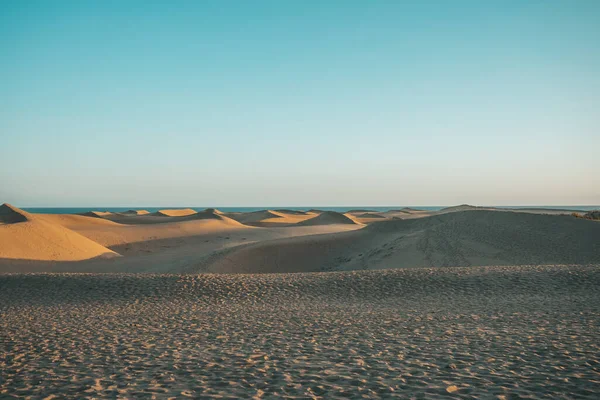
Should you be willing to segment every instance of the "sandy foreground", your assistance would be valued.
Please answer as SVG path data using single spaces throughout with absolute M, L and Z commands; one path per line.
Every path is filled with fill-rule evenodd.
M 127 274 L 0 274 L 0 337 L 0 397 L 68 398 L 204 398 L 273 397 L 296 398 L 416 397 L 439 398 L 599 398 L 600 387 L 600 265 L 581 266 L 532 266 L 404 269 L 352 272 L 242 275 L 212 274 L 186 275 Z

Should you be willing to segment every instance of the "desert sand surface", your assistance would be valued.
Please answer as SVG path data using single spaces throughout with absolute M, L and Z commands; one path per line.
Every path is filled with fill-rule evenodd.
M 264 210 L 251 213 L 224 213 L 216 209 L 164 211 L 160 214 L 136 211 L 120 213 L 98 212 L 75 215 L 31 214 L 6 204 L 0 208 L 0 398 L 388 398 L 598 398 L 600 392 L 600 222 L 560 212 L 517 211 L 459 207 L 436 212 L 408 209 L 384 211 L 354 210 L 345 214 L 329 211 Z
M 4 398 L 249 398 L 450 398 L 571 398 L 596 399 L 600 393 L 600 265 L 564 266 L 531 266 L 405 269 L 349 272 L 245 275 L 65 274 L 0 274 L 0 364 L 2 368 L 0 396 Z
M 131 272 L 182 273 L 199 272 L 228 273 L 316 272 L 325 271 L 400 268 L 543 264 L 577 264 L 600 263 L 600 223 L 554 210 L 542 213 L 531 209 L 525 212 L 460 205 L 435 212 L 407 208 L 382 212 L 355 209 L 344 214 L 331 211 L 264 210 L 245 213 L 224 213 L 216 209 L 194 210 L 163 210 L 153 214 L 143 210 L 132 210 L 123 213 L 93 212 L 78 215 L 30 214 L 10 205 L 3 205 L 0 222 L 0 272 Z

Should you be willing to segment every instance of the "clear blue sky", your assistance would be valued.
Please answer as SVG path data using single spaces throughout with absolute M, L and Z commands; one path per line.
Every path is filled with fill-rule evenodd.
M 600 1 L 400 1 L 0 1 L 0 201 L 22 206 L 63 206 L 194 205 L 203 206 L 314 205 L 446 205 L 462 203 L 504 205 L 600 204 Z

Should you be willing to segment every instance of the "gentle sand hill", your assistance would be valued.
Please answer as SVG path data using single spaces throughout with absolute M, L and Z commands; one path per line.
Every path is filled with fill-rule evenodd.
M 2 366 L 1 397 L 14 398 L 248 398 L 430 398 L 511 399 L 515 398 L 596 399 L 600 397 L 598 380 L 600 308 L 600 266 L 553 266 L 411 269 L 336 273 L 251 275 L 61 274 L 0 275 L 0 362 Z
M 308 212 L 299 210 L 283 209 L 276 209 L 275 212 L 286 214 L 295 215 L 305 215 L 309 214 Z
M 258 211 L 243 213 L 233 213 L 227 214 L 231 218 L 236 220 L 241 223 L 246 224 L 260 222 L 271 219 L 283 218 L 282 215 L 271 210 L 262 210 Z
M 198 213 L 195 210 L 187 208 L 188 209 L 166 209 L 157 211 L 157 212 L 153 214 L 159 216 L 174 217 L 179 217 L 192 215 Z
M 297 212 L 293 211 L 289 212 L 281 210 L 280 211 L 268 210 L 260 210 L 260 211 L 244 213 L 232 213 L 227 215 L 236 220 L 248 226 L 265 227 L 285 227 L 299 224 L 299 223 L 315 216 L 315 214 L 307 212 Z
M 118 213 L 118 214 L 130 216 L 133 215 L 145 215 L 150 214 L 149 211 L 145 210 L 136 210 L 132 209 L 127 211 Z
M 311 218 L 298 223 L 299 226 L 328 225 L 333 224 L 360 224 L 350 216 L 342 214 L 337 212 L 331 211 L 324 211 L 318 215 Z
M 105 211 L 91 211 L 81 214 L 83 216 L 97 218 L 108 218 L 116 215 L 111 212 Z
M 368 212 L 370 213 L 365 213 L 353 215 L 357 218 L 370 218 L 381 219 L 385 219 L 386 217 L 382 215 L 375 212 Z
M 118 256 L 118 254 L 83 236 L 58 224 L 53 223 L 43 218 L 25 212 L 7 204 L 0 206 L 0 219 L 3 223 L 0 227 L 0 259 L 71 261 L 84 260 L 102 256 L 105 257 Z
M 555 216 L 508 212 L 484 211 L 468 211 L 451 213 L 424 218 L 401 220 L 387 220 L 371 224 L 361 230 L 321 236 L 311 236 L 259 243 L 233 250 L 222 259 L 214 259 L 199 269 L 215 272 L 287 272 L 416 267 L 438 267 L 484 265 L 559 264 L 583 264 L 600 262 L 600 226 L 597 222 L 568 216 Z

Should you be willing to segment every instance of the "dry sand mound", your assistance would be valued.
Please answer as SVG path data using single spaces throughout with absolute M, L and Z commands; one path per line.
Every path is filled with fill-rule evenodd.
M 287 272 L 416 267 L 443 267 L 466 266 L 546 264 L 584 264 L 600 262 L 600 224 L 594 221 L 563 216 L 491 211 L 469 211 L 438 215 L 424 218 L 403 220 L 384 220 L 355 231 L 319 236 L 309 236 L 258 243 L 226 253 L 226 259 L 216 259 L 204 266 L 206 270 L 214 272 Z
M 331 211 L 326 211 L 312 218 L 302 221 L 297 224 L 299 226 L 327 225 L 334 224 L 360 224 L 350 217 L 346 215 L 337 212 Z
M 279 218 L 283 218 L 283 216 L 271 210 L 262 210 L 258 211 L 245 213 L 231 214 L 231 218 L 232 218 L 244 224 L 261 222 L 268 219 Z
M 129 216 L 141 215 L 145 215 L 150 214 L 149 211 L 145 210 L 136 210 L 132 209 L 127 211 L 118 213 L 119 214 Z
M 355 215 L 355 217 L 360 218 L 370 218 L 385 219 L 386 217 L 382 215 L 375 213 L 365 213 L 361 214 Z
M 275 212 L 286 214 L 295 215 L 307 215 L 308 213 L 304 211 L 299 210 L 283 209 L 276 209 Z
M 47 261 L 70 261 L 83 260 L 103 256 L 117 256 L 118 254 L 83 236 L 58 224 L 51 223 L 42 217 L 34 216 L 12 206 L 6 204 L 0 207 L 0 215 L 4 221 L 10 221 L 0 225 L 0 259 L 42 260 Z
M 155 213 L 153 213 L 153 215 L 160 216 L 175 217 L 179 217 L 192 215 L 197 213 L 195 210 L 187 208 L 188 209 L 168 209 L 160 210 Z
M 224 213 L 219 210 L 215 208 L 207 208 L 203 211 L 206 212 L 220 215 L 224 215 Z
M 107 218 L 115 216 L 116 215 L 111 212 L 105 211 L 91 211 L 80 214 L 80 215 L 89 217 L 98 218 Z

